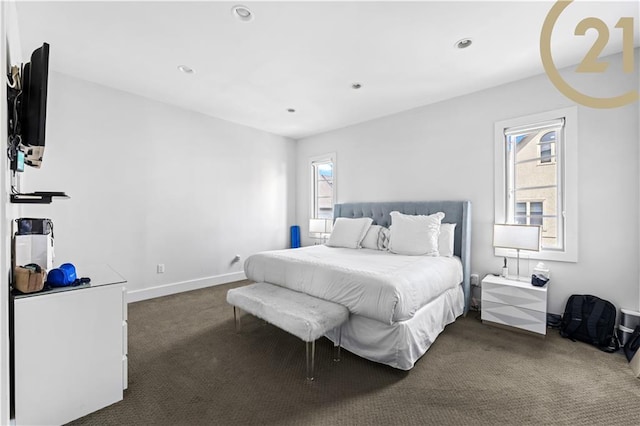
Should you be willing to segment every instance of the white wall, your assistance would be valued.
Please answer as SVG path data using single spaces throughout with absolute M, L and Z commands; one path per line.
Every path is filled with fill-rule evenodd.
M 71 198 L 40 206 L 25 205 L 24 217 L 50 217 L 54 222 L 56 258 L 54 264 L 73 262 L 82 276 L 82 265 L 106 262 L 128 279 L 130 301 L 244 278 L 242 266 L 245 257 L 260 250 L 288 247 L 288 228 L 294 217 L 295 141 L 164 104 L 53 72 L 49 78 L 46 146 L 42 169 L 27 168 L 24 174 L 23 192 L 41 190 L 66 191 Z M 157 275 L 155 266 L 160 263 L 166 264 L 166 273 Z M 229 264 L 237 253 L 243 259 L 234 265 Z
M 471 199 L 473 207 L 472 271 L 482 274 L 500 271 L 501 259 L 494 256 L 491 239 L 494 216 L 494 122 L 569 106 L 574 104 L 555 89 L 545 75 L 535 77 L 316 136 L 299 141 L 297 155 L 297 217 L 302 229 L 303 243 L 310 244 L 306 230 L 310 207 L 308 158 L 328 152 L 337 152 L 337 202 L 457 199 Z M 594 294 L 610 300 L 618 307 L 637 309 L 639 297 L 638 276 L 639 241 L 638 237 L 638 150 L 638 102 L 624 107 L 602 110 L 579 106 L 579 263 L 546 262 L 552 271 L 549 293 L 549 312 L 562 313 L 567 297 L 574 293 Z M 587 87 L 597 84 L 597 96 L 611 96 L 638 87 L 637 73 L 619 78 L 584 75 L 576 84 Z M 612 70 L 620 67 L 621 57 L 612 57 Z
M 3 155 L 0 165 L 0 205 L 3 206 L 0 210 L 0 272 L 2 287 L 0 294 L 0 424 L 9 424 L 10 411 L 9 406 L 10 401 L 9 388 L 9 319 L 8 315 L 9 305 L 8 280 L 9 282 L 11 239 L 11 220 L 20 214 L 20 206 L 9 203 L 9 198 L 11 183 L 11 174 L 7 157 Z M 14 0 L 0 2 L 0 69 L 7 73 L 11 65 L 19 65 L 22 61 L 19 32 L 17 22 L 17 16 Z M 7 120 L 8 114 L 6 100 L 0 106 L 0 152 L 5 153 L 7 149 Z M 1 84 L 0 89 L 0 99 L 7 99 L 6 84 Z
M 9 332 L 9 315 L 9 293 L 3 284 L 0 292 L 0 424 L 8 424 L 9 420 Z M 4 283 L 8 280 L 9 266 L 7 256 L 10 249 L 7 229 L 9 221 L 6 214 L 8 191 L 7 183 L 9 174 L 6 157 L 3 156 L 0 166 L 0 203 L 1 207 L 0 212 L 0 278 L 0 282 Z M 0 68 L 5 74 L 7 70 L 7 35 L 5 29 L 8 21 L 7 14 L 7 3 L 0 1 L 0 59 Z M 0 152 L 6 152 L 7 146 L 7 102 L 3 101 L 0 107 Z M 6 99 L 7 93 L 6 84 L 1 84 L 0 89 L 0 99 Z

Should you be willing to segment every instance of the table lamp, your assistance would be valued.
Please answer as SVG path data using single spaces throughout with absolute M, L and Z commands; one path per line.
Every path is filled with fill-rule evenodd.
M 541 227 L 536 225 L 500 224 L 494 224 L 493 239 L 493 246 L 497 248 L 515 249 L 517 253 L 517 279 L 520 280 L 519 255 L 521 250 L 536 251 L 540 251 L 541 239 Z

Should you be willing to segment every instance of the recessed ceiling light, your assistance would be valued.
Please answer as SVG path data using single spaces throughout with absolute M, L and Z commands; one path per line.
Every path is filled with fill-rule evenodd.
M 241 5 L 237 5 L 232 7 L 232 13 L 235 17 L 241 21 L 246 22 L 253 20 L 254 16 L 250 9 L 248 7 Z
M 176 68 L 182 72 L 188 74 L 193 74 L 194 72 L 195 71 L 191 68 L 185 65 L 180 65 Z
M 361 88 L 362 86 L 362 84 L 358 83 L 353 83 L 351 87 L 356 90 Z
M 468 47 L 473 43 L 472 39 L 468 38 L 464 38 L 456 42 L 454 46 L 459 49 L 464 49 Z
M 290 113 L 295 113 L 296 111 L 296 110 L 292 108 L 288 108 L 287 111 Z

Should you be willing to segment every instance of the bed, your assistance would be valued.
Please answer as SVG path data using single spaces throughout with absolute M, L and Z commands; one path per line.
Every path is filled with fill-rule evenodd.
M 432 201 L 428 202 L 388 202 L 335 204 L 333 218 L 371 218 L 373 224 L 388 227 L 391 223 L 391 211 L 397 211 L 409 215 L 431 215 L 438 212 L 445 213 L 442 223 L 455 223 L 452 257 L 435 256 L 412 256 L 365 248 L 357 249 L 318 245 L 304 248 L 263 252 L 250 256 L 245 263 L 245 272 L 249 280 L 277 285 L 347 306 L 350 313 L 349 321 L 342 326 L 341 346 L 364 358 L 403 370 L 409 370 L 428 349 L 445 326 L 468 311 L 470 299 L 470 242 L 471 204 L 467 201 Z M 338 339 L 334 331 L 325 335 L 334 342 Z

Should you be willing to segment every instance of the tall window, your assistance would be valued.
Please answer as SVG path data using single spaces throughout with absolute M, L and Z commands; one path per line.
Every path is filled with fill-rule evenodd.
M 506 174 L 505 179 L 507 185 L 506 189 L 507 223 L 533 224 L 542 225 L 542 247 L 548 249 L 563 249 L 562 219 L 561 178 L 561 163 L 550 159 L 557 158 L 561 152 L 560 148 L 564 126 L 564 118 L 546 122 L 504 129 Z
M 495 223 L 508 223 L 538 225 L 542 227 L 542 249 L 540 253 L 531 255 L 532 258 L 572 261 L 577 261 L 577 112 L 574 107 L 496 123 L 496 185 L 495 189 L 496 211 Z
M 333 156 L 320 159 L 311 160 L 312 184 L 312 209 L 311 218 L 333 219 L 333 207 L 335 200 L 335 187 L 334 182 L 335 172 Z

